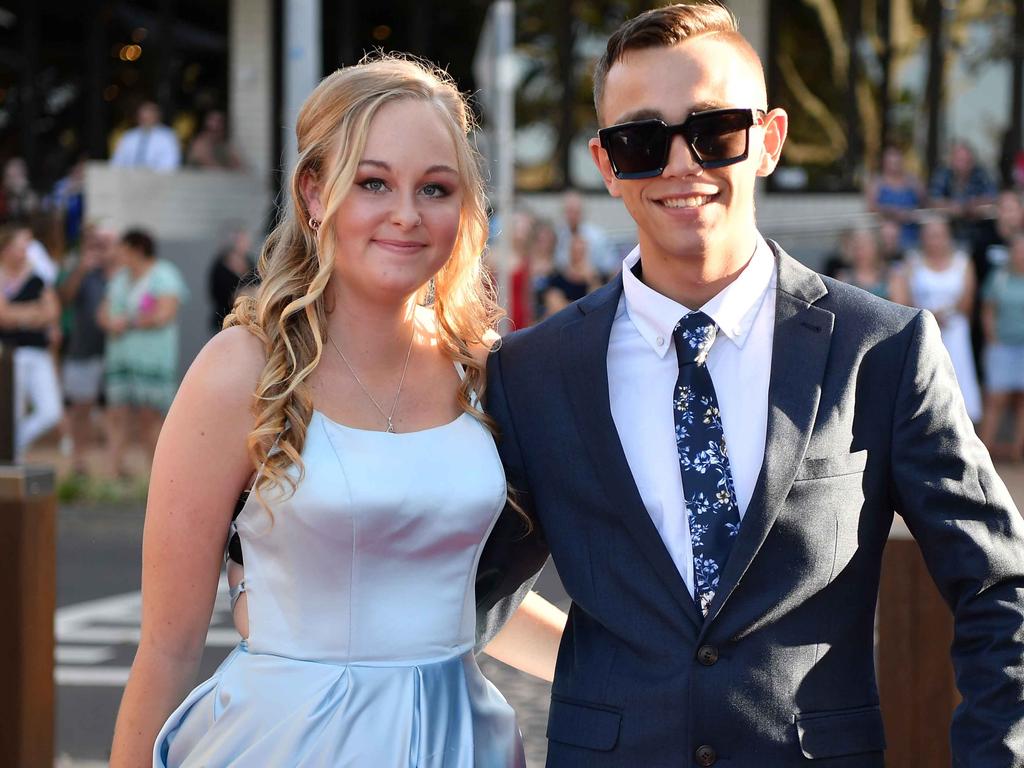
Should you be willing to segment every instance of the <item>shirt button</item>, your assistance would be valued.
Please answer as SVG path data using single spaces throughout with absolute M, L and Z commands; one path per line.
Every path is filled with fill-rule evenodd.
M 713 646 L 709 645 L 705 645 L 700 647 L 697 653 L 697 658 L 700 664 L 709 667 L 714 665 L 719 660 L 719 651 Z
M 665 340 L 662 336 L 658 336 L 656 340 L 656 342 L 657 346 L 661 347 L 665 344 Z
M 710 745 L 703 745 L 698 747 L 695 753 L 695 759 L 697 764 L 705 768 L 713 765 L 717 759 L 716 751 Z

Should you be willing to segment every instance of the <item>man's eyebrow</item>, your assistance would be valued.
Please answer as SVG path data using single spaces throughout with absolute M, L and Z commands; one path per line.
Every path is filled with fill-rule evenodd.
M 658 119 L 668 122 L 663 113 L 659 110 L 651 108 L 643 108 L 634 111 L 628 112 L 621 116 L 614 124 L 618 124 L 650 119 Z M 729 106 L 719 101 L 703 101 L 692 104 L 687 113 L 688 116 L 694 113 L 723 108 Z
M 425 170 L 424 175 L 436 173 L 448 173 L 458 175 L 458 171 L 450 166 L 443 164 L 435 164 Z M 369 165 L 374 167 L 378 167 L 389 172 L 393 169 L 387 162 L 373 159 L 364 159 L 360 161 L 359 165 Z

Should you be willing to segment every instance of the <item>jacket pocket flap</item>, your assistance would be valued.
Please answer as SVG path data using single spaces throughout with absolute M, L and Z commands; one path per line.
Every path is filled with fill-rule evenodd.
M 864 471 L 867 461 L 867 450 L 862 450 L 851 453 L 819 458 L 805 458 L 799 466 L 795 477 L 795 481 L 819 478 L 833 477 L 858 473 Z
M 802 752 L 805 757 L 811 759 L 836 757 L 884 750 L 886 745 L 882 717 L 878 705 L 856 709 L 795 714 L 796 726 Z
M 547 736 L 549 740 L 600 751 L 610 751 L 617 743 L 622 715 L 614 710 L 583 702 L 569 700 L 553 696 L 550 705 L 548 721 Z

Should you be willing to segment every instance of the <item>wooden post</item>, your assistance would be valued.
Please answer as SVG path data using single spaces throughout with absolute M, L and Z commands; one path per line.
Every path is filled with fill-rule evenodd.
M 929 768 L 951 765 L 950 728 L 953 710 L 959 701 L 950 656 L 953 633 L 951 612 L 932 581 L 918 547 L 898 517 L 884 552 L 878 607 L 878 637 L 877 658 L 880 698 L 887 739 L 886 764 L 903 768 Z
M 4 618 L 4 629 L 0 634 L 0 733 L 0 766 L 52 766 L 54 762 L 54 616 L 56 605 L 55 533 L 56 525 L 56 500 L 54 490 L 54 471 L 50 468 L 0 465 L 0 613 Z

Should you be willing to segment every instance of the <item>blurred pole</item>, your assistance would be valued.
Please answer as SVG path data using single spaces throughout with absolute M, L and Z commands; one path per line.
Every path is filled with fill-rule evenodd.
M 940 127 L 939 123 L 942 110 L 942 89 L 945 57 L 944 53 L 945 21 L 942 0 L 927 0 L 925 15 L 925 29 L 930 34 L 928 57 L 928 69 L 926 91 L 926 102 L 928 106 L 926 150 L 926 177 L 930 176 L 938 166 L 939 157 Z
M 496 0 L 493 7 L 495 39 L 495 129 L 493 134 L 496 172 L 495 201 L 500 218 L 501 228 L 495 243 L 497 283 L 500 304 L 511 313 L 511 274 L 512 238 L 515 189 L 514 142 L 515 107 L 515 73 L 513 55 L 515 40 L 515 0 Z
M 106 28 L 109 21 L 109 9 L 104 6 L 102 0 L 89 0 L 87 5 L 88 33 L 85 39 L 86 77 L 86 119 L 84 147 L 90 159 L 98 159 L 107 157 L 107 148 L 104 133 L 104 103 L 102 97 L 104 86 L 106 64 L 109 56 L 106 46 Z
M 1011 165 L 1011 180 L 1016 156 L 1024 144 L 1024 86 L 1024 0 L 1014 0 L 1014 32 L 1012 46 L 1011 68 L 1012 72 L 1011 117 L 1010 123 L 1012 156 L 1015 160 Z
M 38 105 L 39 101 L 35 83 L 38 68 L 40 35 L 39 30 L 39 4 L 34 0 L 22 0 L 18 24 L 21 34 L 22 67 L 19 76 L 18 88 L 20 95 L 19 113 L 15 120 L 20 126 L 20 153 L 28 165 L 30 178 L 34 178 L 38 171 L 38 160 L 36 148 L 36 140 Z
M 320 80 L 322 71 L 321 34 L 321 0 L 284 0 L 283 88 L 284 92 L 283 138 L 284 156 L 282 160 L 284 178 L 288 179 L 297 159 L 297 147 L 294 130 L 299 112 L 304 101 Z M 288 194 L 288 190 L 282 190 L 282 197 Z
M 159 0 L 158 11 L 158 30 L 157 89 L 156 100 L 160 108 L 164 124 L 173 126 L 175 113 L 173 78 L 173 62 L 175 49 L 174 36 L 175 0 Z

